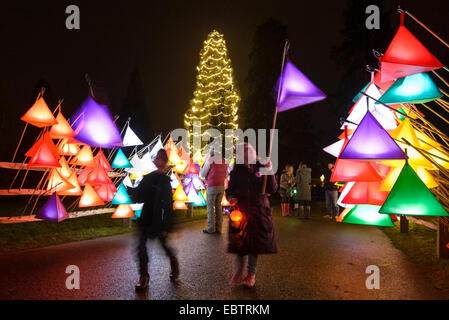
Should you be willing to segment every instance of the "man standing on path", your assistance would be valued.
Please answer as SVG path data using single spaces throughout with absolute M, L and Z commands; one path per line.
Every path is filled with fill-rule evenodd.
M 333 163 L 328 163 L 328 169 L 323 173 L 324 177 L 325 202 L 326 202 L 327 215 L 324 216 L 324 218 L 333 219 L 338 217 L 339 213 L 339 209 L 337 204 L 338 194 L 338 188 L 333 182 L 329 182 L 333 171 L 334 165 Z
M 222 225 L 222 208 L 221 204 L 224 192 L 224 186 L 228 173 L 227 166 L 223 158 L 219 155 L 214 155 L 214 150 L 211 148 L 209 159 L 204 164 L 200 172 L 202 178 L 206 179 L 207 192 L 206 196 L 207 206 L 207 228 L 202 232 L 210 234 L 214 233 L 221 233 Z

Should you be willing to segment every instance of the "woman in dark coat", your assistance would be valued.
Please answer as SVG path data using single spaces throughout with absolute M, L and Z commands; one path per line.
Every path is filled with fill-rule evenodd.
M 165 252 L 170 259 L 171 271 L 170 277 L 174 280 L 178 277 L 179 273 L 178 262 L 173 249 L 167 243 L 167 233 L 171 231 L 173 222 L 173 202 L 170 182 L 170 178 L 166 174 L 166 170 L 168 158 L 165 150 L 161 149 L 156 155 L 153 161 L 157 169 L 144 177 L 142 181 L 136 189 L 132 190 L 131 196 L 136 203 L 144 203 L 140 217 L 137 219 L 139 232 L 137 251 L 137 255 L 140 275 L 140 279 L 136 285 L 136 289 L 143 289 L 147 287 L 149 282 L 148 265 L 148 257 L 146 245 L 147 240 L 157 238 L 160 242 Z
M 277 248 L 273 224 L 273 220 L 268 195 L 273 194 L 277 191 L 277 184 L 274 175 L 268 175 L 265 194 L 261 194 L 264 177 L 260 172 L 263 167 L 271 167 L 271 162 L 264 166 L 259 162 L 254 163 L 257 158 L 256 151 L 248 144 L 244 144 L 244 164 L 236 164 L 230 175 L 229 185 L 226 194 L 227 199 L 243 214 L 243 218 L 239 221 L 233 221 L 230 218 L 228 252 L 236 255 L 236 271 L 230 283 L 235 285 L 240 283 L 242 275 L 244 262 L 244 257 L 248 254 L 248 273 L 243 281 L 243 285 L 247 287 L 253 287 L 255 283 L 255 277 L 258 254 L 264 254 L 277 253 Z

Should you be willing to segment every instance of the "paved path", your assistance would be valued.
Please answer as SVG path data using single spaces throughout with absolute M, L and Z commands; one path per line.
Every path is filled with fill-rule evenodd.
M 0 299 L 439 299 L 444 298 L 423 277 L 403 253 L 393 247 L 381 230 L 371 227 L 341 224 L 322 218 L 322 214 L 314 213 L 311 220 L 306 222 L 293 218 L 274 217 L 279 250 L 279 254 L 260 256 L 256 288 L 248 291 L 240 287 L 230 288 L 228 282 L 232 272 L 233 257 L 226 253 L 226 236 L 202 234 L 204 220 L 183 224 L 178 232 L 172 236 L 172 242 L 177 248 L 182 270 L 179 282 L 174 284 L 168 280 L 169 268 L 167 259 L 156 242 L 150 243 L 150 287 L 147 294 L 136 294 L 134 289 L 137 273 L 133 252 L 134 236 L 129 234 L 60 245 L 50 247 L 0 255 Z M 65 267 L 72 264 L 78 265 L 81 275 L 81 289 L 68 291 L 65 286 Z M 369 290 L 365 288 L 366 267 L 373 264 L 380 267 L 380 290 Z

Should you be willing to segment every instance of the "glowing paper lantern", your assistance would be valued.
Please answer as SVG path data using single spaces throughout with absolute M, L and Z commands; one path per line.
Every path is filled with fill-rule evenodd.
M 387 197 L 389 192 L 378 190 L 380 186 L 381 182 L 379 181 L 375 181 L 373 182 L 356 182 L 352 187 L 345 197 L 342 199 L 342 203 L 347 204 L 361 204 L 382 205 Z
M 222 197 L 221 206 L 223 207 L 227 206 L 231 206 L 231 203 L 227 200 L 226 196 L 224 196 Z
M 284 68 L 278 81 L 277 87 L 280 88 L 278 107 L 278 112 L 280 112 L 322 100 L 326 98 L 326 95 L 318 88 L 287 58 Z
M 92 185 L 92 186 L 106 184 L 113 184 L 111 180 L 105 170 L 101 166 L 97 166 L 88 174 L 85 183 L 88 183 Z
M 383 178 L 379 173 L 374 167 L 373 164 L 367 161 L 357 160 L 337 159 L 330 180 L 332 182 L 365 181 L 381 181 Z
M 33 105 L 20 119 L 25 122 L 41 128 L 43 127 L 50 126 L 54 125 L 58 123 L 50 110 L 43 97 L 40 97 Z
M 74 164 L 80 166 L 87 166 L 92 167 L 96 165 L 94 159 L 92 151 L 90 146 L 88 145 L 84 145 L 80 150 L 70 162 L 72 164 Z
M 77 154 L 80 150 L 80 149 L 78 146 L 78 145 L 71 143 L 68 142 L 68 139 L 64 139 L 58 146 L 59 153 L 62 155 L 71 156 L 73 156 Z
M 195 203 L 199 203 L 201 202 L 201 198 L 198 196 L 198 192 L 197 191 L 194 187 L 192 183 L 185 188 L 185 192 L 188 198 L 188 201 L 185 202 Z
M 354 204 L 350 204 L 342 203 L 342 201 L 346 196 L 354 185 L 356 183 L 354 182 L 347 182 L 341 189 L 340 191 L 341 193 L 337 201 L 337 205 L 338 205 L 345 208 L 353 208 L 354 206 Z M 324 175 L 322 175 L 322 181 L 324 181 Z
M 193 161 L 192 162 L 191 160 L 185 169 L 183 173 L 186 174 L 198 175 L 199 173 L 198 169 L 196 167 Z
M 72 172 L 72 173 L 67 179 L 68 182 L 74 186 L 73 188 L 65 191 L 59 192 L 60 195 L 71 196 L 78 196 L 82 195 L 82 190 L 80 186 L 75 172 Z
M 157 168 L 154 164 L 151 157 L 151 153 L 148 153 L 148 152 L 144 154 L 140 160 L 141 161 L 138 161 L 136 166 L 133 165 L 135 164 L 132 164 L 134 168 L 130 170 L 133 171 L 139 171 L 145 174 L 147 174 L 157 170 Z
M 395 80 L 382 81 L 381 78 L 381 72 L 376 72 L 374 76 L 374 82 L 378 88 L 384 92 L 388 90 L 389 87 L 393 84 Z
M 125 187 L 122 182 L 117 190 L 117 191 L 112 201 L 112 203 L 113 205 L 118 204 L 131 204 L 132 202 L 132 201 L 127 192 L 126 187 Z
M 381 213 L 409 215 L 426 216 L 448 216 L 448 214 L 432 193 L 421 180 L 409 164 L 405 164 L 399 176 L 379 212 Z
M 429 71 L 443 67 L 442 63 L 431 53 L 424 46 L 403 24 L 403 13 L 401 13 L 401 24 L 392 41 L 382 57 L 379 59 L 381 64 L 381 78 L 383 82 L 415 74 Z
M 172 172 L 170 177 L 171 181 L 170 184 L 171 182 L 171 187 L 172 189 L 176 189 L 181 183 L 180 179 L 179 178 L 176 173 Z
M 74 188 L 75 186 L 68 182 L 57 170 L 58 169 L 52 169 L 49 175 L 48 180 L 47 187 L 47 191 L 54 190 L 54 192 L 59 193 Z
M 76 133 L 75 138 L 81 142 L 94 146 L 106 148 L 111 148 L 119 146 L 122 146 L 122 142 L 120 134 L 110 114 L 106 105 L 98 104 L 93 98 L 89 97 L 84 102 L 78 112 L 71 118 L 73 119 L 72 128 L 74 128 Z
M 144 203 L 138 203 L 134 204 L 130 204 L 131 208 L 134 212 L 135 217 L 131 217 L 130 219 L 135 220 L 137 220 L 141 215 L 143 209 Z
M 176 200 L 173 204 L 173 208 L 176 210 L 187 210 L 188 208 L 186 204 L 182 201 Z
M 396 80 L 394 84 L 380 97 L 379 101 L 385 104 L 392 104 L 411 103 L 415 104 L 428 102 L 442 97 L 443 95 L 427 73 L 420 73 L 401 78 Z
M 198 191 L 197 195 L 199 199 L 199 200 L 192 203 L 193 206 L 206 206 L 206 204 L 207 204 L 205 199 L 202 193 L 200 192 L 202 191 Z
M 121 149 L 118 149 L 117 153 L 111 165 L 113 169 L 114 168 L 132 168 L 132 166 L 128 159 L 125 155 Z
M 237 222 L 241 221 L 244 217 L 243 213 L 241 211 L 237 210 L 233 210 L 230 214 L 230 217 L 231 221 L 236 222 Z
M 379 211 L 380 206 L 370 205 L 364 204 L 360 204 L 351 209 L 347 215 L 343 218 L 342 222 L 345 223 L 355 224 L 376 226 L 383 227 L 393 227 L 394 225 L 389 215 L 380 214 Z
M 186 185 L 186 180 L 189 184 L 191 182 L 195 188 L 197 190 L 201 190 L 205 189 L 205 186 L 203 182 L 198 175 L 188 174 L 186 174 L 186 176 L 184 180 Z
M 339 157 L 341 159 L 362 159 L 366 160 L 375 159 L 407 159 L 407 157 L 403 151 L 383 128 L 370 112 L 367 112 L 347 144 L 344 148 Z
M 116 209 L 111 217 L 112 218 L 131 218 L 135 217 L 135 215 L 130 205 L 131 204 L 120 204 Z
M 149 151 L 150 161 L 157 154 L 159 150 L 164 149 L 164 147 L 160 138 L 160 136 L 156 143 L 152 148 L 150 152 Z
M 87 207 L 100 206 L 105 204 L 104 202 L 92 187 L 89 183 L 87 183 L 84 189 L 83 194 L 80 199 L 79 203 L 79 207 Z
M 344 145 L 345 141 L 344 139 L 341 139 L 336 142 L 322 149 L 324 151 L 334 156 L 334 157 L 338 157 L 342 150 Z
M 179 155 L 181 159 L 182 160 L 186 162 L 186 163 L 190 161 L 190 157 L 188 153 L 185 150 L 182 145 L 179 148 L 178 156 Z
M 170 149 L 169 156 L 169 160 L 167 164 L 168 165 L 173 165 L 175 166 L 181 163 L 181 159 L 178 154 L 177 150 L 173 149 Z
M 96 192 L 101 199 L 106 202 L 110 202 L 113 200 L 116 190 L 113 189 L 116 188 L 112 185 L 114 188 L 110 187 L 112 186 L 108 184 L 105 184 L 101 185 L 93 186 Z
M 72 170 L 70 169 L 64 156 L 62 156 L 59 160 L 59 162 L 61 166 L 60 168 L 56 168 L 56 170 L 62 177 L 67 178 L 72 174 Z
M 97 166 L 101 166 L 106 172 L 113 171 L 112 167 L 111 166 L 108 161 L 103 152 L 100 147 L 100 149 L 97 154 L 94 158 L 95 161 Z
M 63 113 L 59 112 L 56 118 L 57 124 L 52 125 L 50 132 L 51 137 L 55 139 L 68 138 L 72 138 L 75 134 L 75 133 L 70 125 L 66 119 L 62 114 Z
M 175 200 L 182 201 L 189 201 L 189 200 L 183 189 L 181 183 L 176 189 L 173 195 L 173 199 Z
M 36 143 L 34 151 L 34 155 L 32 155 L 27 165 L 30 167 L 56 167 L 60 168 L 61 166 L 59 162 L 55 153 L 56 148 L 50 139 L 47 139 L 43 137 Z
M 57 194 L 53 193 L 50 197 L 46 203 L 39 211 L 36 215 L 35 218 L 49 221 L 54 222 L 59 222 L 69 218 L 65 208 Z
M 141 141 L 130 127 L 129 124 L 125 132 L 125 134 L 123 140 L 123 146 L 127 147 L 128 146 L 134 146 L 143 145 L 143 142 Z

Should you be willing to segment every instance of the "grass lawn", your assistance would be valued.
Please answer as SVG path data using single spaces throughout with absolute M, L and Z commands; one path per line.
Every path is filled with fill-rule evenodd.
M 67 219 L 59 223 L 55 223 L 46 221 L 6 224 L 0 224 L 0 253 L 15 251 L 60 244 L 68 242 L 84 240 L 133 232 L 134 230 L 134 223 L 129 227 L 124 227 L 124 223 L 123 219 L 110 219 L 111 214 L 100 214 L 98 215 L 88 216 L 79 218 Z M 194 208 L 194 214 L 192 218 L 186 217 L 186 210 L 175 210 L 175 224 L 187 222 L 206 218 L 206 211 L 205 207 Z M 17 203 L 10 203 L 5 207 L 9 209 L 16 208 Z M 1 212 L 7 216 L 5 211 Z M 5 209 L 4 205 L 0 208 Z
M 436 231 L 419 224 L 409 221 L 409 234 L 401 234 L 399 231 L 399 222 L 394 228 L 382 228 L 383 232 L 390 238 L 394 246 L 404 252 L 421 270 L 426 277 L 431 281 L 433 285 L 439 289 L 449 298 L 449 260 L 438 260 L 436 256 L 436 239 L 437 233 Z

